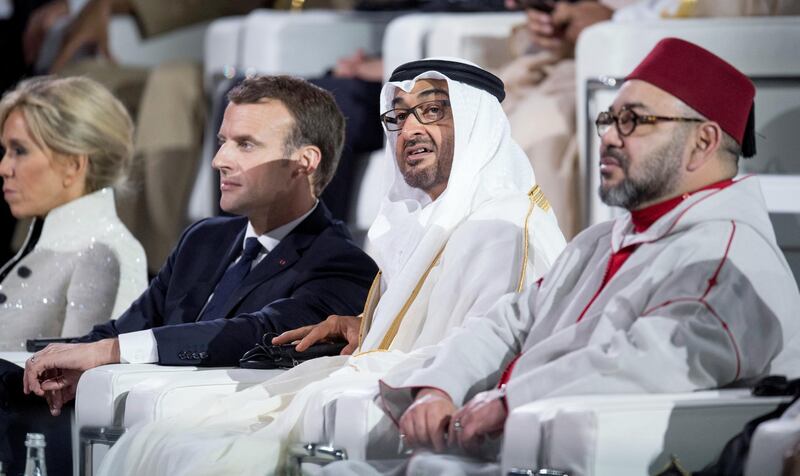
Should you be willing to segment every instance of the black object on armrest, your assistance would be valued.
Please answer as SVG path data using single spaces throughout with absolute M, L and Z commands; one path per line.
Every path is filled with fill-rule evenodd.
M 26 342 L 26 350 L 29 352 L 37 352 L 44 349 L 48 345 L 52 343 L 75 343 L 77 338 L 69 337 L 63 338 L 48 338 L 28 339 Z
M 319 357 L 340 355 L 341 351 L 348 343 L 344 342 L 320 343 L 311 346 L 301 353 L 295 350 L 296 344 L 274 345 L 268 344 L 275 335 L 268 333 L 263 336 L 263 342 L 244 354 L 239 363 L 241 368 L 256 369 L 287 369 L 292 368 L 307 360 Z

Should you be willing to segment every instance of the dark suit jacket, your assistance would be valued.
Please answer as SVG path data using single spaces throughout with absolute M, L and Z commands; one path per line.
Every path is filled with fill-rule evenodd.
M 225 314 L 215 319 L 196 322 L 199 314 L 230 263 L 240 255 L 247 222 L 246 218 L 211 218 L 195 223 L 186 230 L 165 264 L 144 292 L 119 319 L 95 327 L 82 341 L 93 341 L 129 332 L 152 329 L 156 339 L 160 365 L 199 365 L 218 366 L 236 364 L 242 354 L 258 343 L 265 332 L 280 332 L 320 322 L 332 314 L 357 315 L 362 311 L 368 289 L 377 271 L 375 263 L 350 240 L 348 231 L 341 222 L 333 220 L 321 201 L 316 209 L 279 243 L 247 276 L 239 289 L 227 302 Z

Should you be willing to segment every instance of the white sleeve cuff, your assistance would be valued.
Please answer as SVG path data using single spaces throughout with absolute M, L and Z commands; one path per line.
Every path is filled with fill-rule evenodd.
M 144 330 L 135 332 L 122 334 L 118 335 L 120 351 L 120 359 L 121 363 L 130 363 L 134 364 L 147 363 L 154 363 L 158 362 L 158 358 L 157 343 L 154 334 L 152 330 Z

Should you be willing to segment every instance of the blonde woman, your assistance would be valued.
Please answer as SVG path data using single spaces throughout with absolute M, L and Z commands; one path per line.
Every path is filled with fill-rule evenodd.
M 22 82 L 16 89 L 5 94 L 0 102 L 0 143 L 3 153 L 0 165 L 4 198 L 16 219 L 34 218 L 25 243 L 18 254 L 0 269 L 0 350 L 24 350 L 25 339 L 41 337 L 78 336 L 85 334 L 93 326 L 120 314 L 147 285 L 144 249 L 117 217 L 113 187 L 124 182 L 132 154 L 132 121 L 122 105 L 104 87 L 89 79 L 43 77 Z

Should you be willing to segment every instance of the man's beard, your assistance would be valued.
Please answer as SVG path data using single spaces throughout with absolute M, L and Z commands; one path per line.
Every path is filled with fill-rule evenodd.
M 453 147 L 451 142 L 443 141 L 441 147 L 435 147 L 433 143 L 424 141 L 409 142 L 410 146 L 424 145 L 432 149 L 436 155 L 437 159 L 433 167 L 407 169 L 403 171 L 403 177 L 406 183 L 411 187 L 426 191 L 430 190 L 437 186 L 448 182 L 452 164 Z
M 443 173 L 441 162 L 437 161 L 433 168 L 431 167 L 423 169 L 416 169 L 406 170 L 403 174 L 405 182 L 411 187 L 426 191 L 431 189 L 437 185 L 446 182 L 448 178 Z
M 638 208 L 641 204 L 653 201 L 667 196 L 676 189 L 680 180 L 681 153 L 685 145 L 687 133 L 678 132 L 673 140 L 653 151 L 642 159 L 638 177 L 634 178 L 630 173 L 630 158 L 619 149 L 613 148 L 605 150 L 605 155 L 612 157 L 617 160 L 624 174 L 623 178 L 617 185 L 605 187 L 601 184 L 599 188 L 599 194 L 602 201 L 609 206 L 616 206 L 631 210 Z

